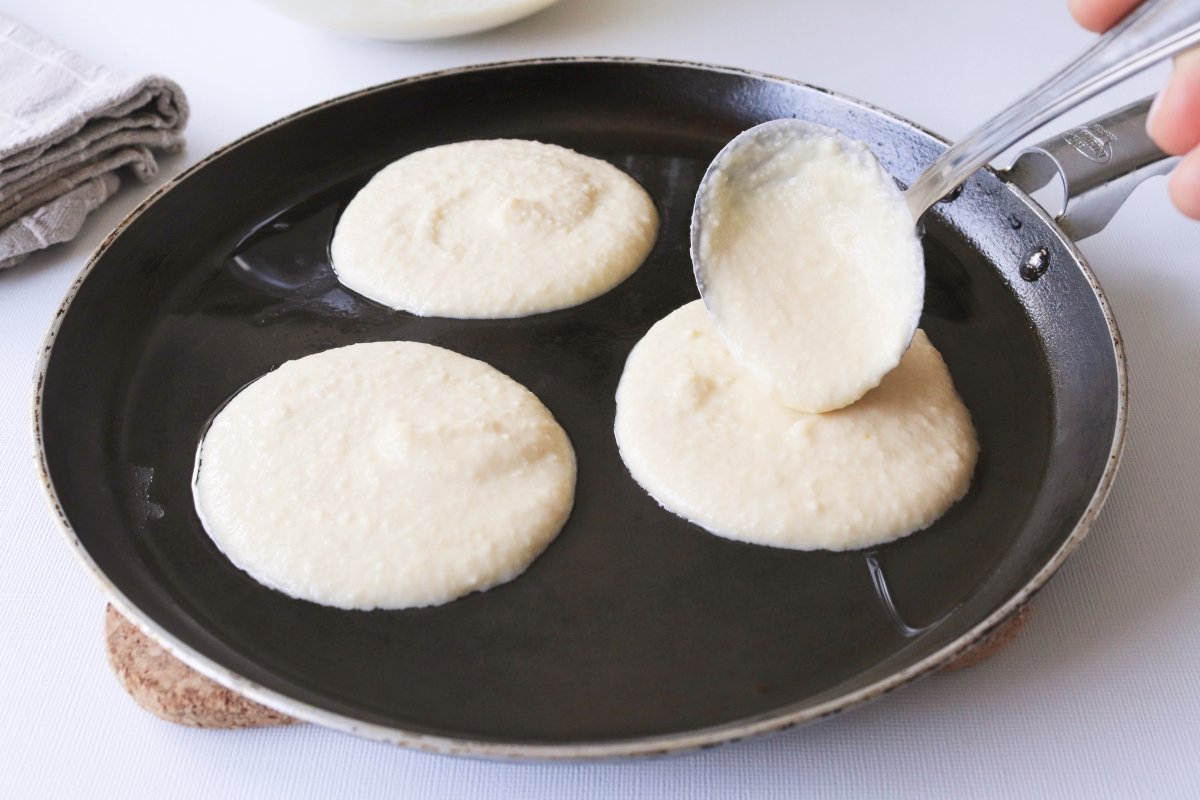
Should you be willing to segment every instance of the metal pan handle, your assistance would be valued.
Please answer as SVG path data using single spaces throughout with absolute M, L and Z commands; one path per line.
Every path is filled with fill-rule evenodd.
M 1135 188 L 1148 177 L 1165 174 L 1173 168 L 1180 158 L 1168 156 L 1156 146 L 1146 132 L 1146 121 L 1153 97 L 1149 97 L 1023 150 L 1005 174 L 1006 179 L 1028 193 L 1046 186 L 1056 175 L 1059 179 L 1063 198 L 1062 208 L 1057 210 L 1056 221 L 1068 235 L 1077 240 L 1093 235 L 1103 229 Z

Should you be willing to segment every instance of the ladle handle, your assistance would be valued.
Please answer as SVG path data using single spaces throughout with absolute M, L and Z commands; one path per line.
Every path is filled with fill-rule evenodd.
M 924 171 L 905 193 L 914 220 L 919 218 L 929 207 L 964 181 L 968 176 L 1025 135 L 1103 90 L 1176 53 L 1200 42 L 1200 3 L 1195 0 L 1147 0 L 1101 37 L 1085 52 L 1060 72 L 949 148 Z

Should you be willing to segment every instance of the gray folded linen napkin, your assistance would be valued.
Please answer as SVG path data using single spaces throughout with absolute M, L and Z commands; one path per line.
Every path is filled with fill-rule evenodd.
M 188 118 L 188 105 L 182 89 L 170 79 L 155 75 L 135 77 L 121 76 L 55 43 L 0 12 L 0 269 L 14 265 L 35 251 L 74 237 L 88 215 L 118 189 L 123 167 L 145 183 L 158 171 L 154 150 L 170 153 L 183 149 L 182 131 Z

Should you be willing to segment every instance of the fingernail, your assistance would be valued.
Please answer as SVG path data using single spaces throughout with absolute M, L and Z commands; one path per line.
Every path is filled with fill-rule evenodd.
M 1161 106 L 1165 94 L 1167 90 L 1164 88 L 1157 93 L 1148 111 L 1146 122 L 1146 131 L 1153 139 L 1153 132 L 1155 120 Z

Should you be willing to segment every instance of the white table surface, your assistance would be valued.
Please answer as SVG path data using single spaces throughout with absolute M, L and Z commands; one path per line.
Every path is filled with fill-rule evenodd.
M 1173 211 L 1158 180 L 1140 187 L 1108 229 L 1083 245 L 1116 310 L 1127 343 L 1132 384 L 1131 419 L 1124 465 L 1108 505 L 1088 540 L 1038 598 L 1031 626 L 1011 648 L 977 669 L 927 679 L 880 701 L 815 726 L 684 757 L 625 764 L 498 764 L 413 753 L 310 726 L 239 732 L 189 730 L 161 722 L 134 706 L 109 672 L 101 645 L 102 594 L 64 544 L 35 481 L 29 431 L 29 389 L 38 344 L 63 292 L 101 237 L 149 191 L 132 183 L 88 222 L 78 239 L 0 275 L 0 797 L 537 797 L 1039 797 L 1200 796 L 1200 331 L 1200 228 Z M 609 54 L 685 58 L 766 70 L 832 88 L 894 110 L 954 138 L 1057 66 L 1090 39 L 1070 23 L 1063 0 L 825 0 L 570 0 L 511 27 L 459 40 L 415 45 L 351 40 L 304 27 L 244 0 L 198 2 L 9 0 L 5 10 L 102 63 L 130 73 L 161 71 L 183 84 L 194 107 L 187 152 L 164 163 L 163 178 L 265 122 L 328 97 L 406 75 L 476 62 L 547 55 Z M 1160 69 L 1093 102 L 1074 121 L 1149 92 L 1165 73 Z

